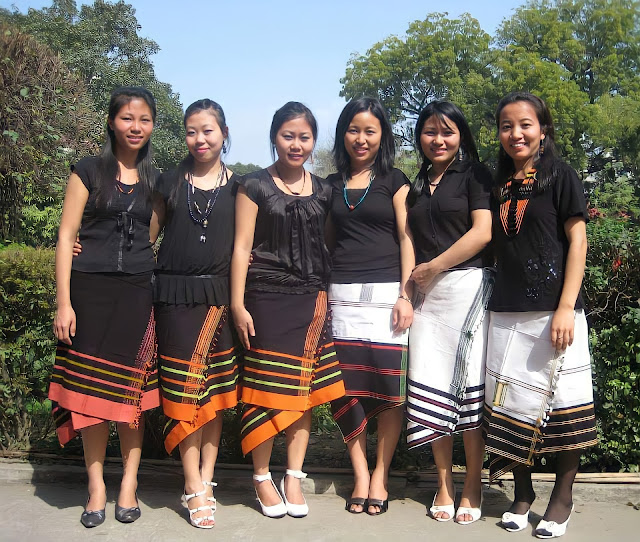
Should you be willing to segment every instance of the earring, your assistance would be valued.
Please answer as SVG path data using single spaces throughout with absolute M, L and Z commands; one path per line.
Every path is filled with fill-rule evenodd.
M 544 139 L 543 137 L 540 141 L 539 152 L 538 151 L 539 156 L 543 156 L 544 152 Z
M 458 160 L 460 161 L 464 160 L 464 151 L 462 147 L 460 145 L 458 152 Z
M 227 153 L 227 146 L 226 141 L 224 141 L 222 147 L 222 153 L 225 154 Z

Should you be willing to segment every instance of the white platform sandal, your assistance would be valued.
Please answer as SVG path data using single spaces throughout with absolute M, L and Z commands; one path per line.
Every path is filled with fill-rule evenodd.
M 284 517 L 287 513 L 287 508 L 273 480 L 270 472 L 263 475 L 253 474 L 253 479 L 259 483 L 269 481 L 275 491 L 281 499 L 281 501 L 275 505 L 267 506 L 262 503 L 258 494 L 257 488 L 254 488 L 256 492 L 256 496 L 264 516 L 272 518 L 279 518 Z
M 307 474 L 299 470 L 295 470 L 287 469 L 286 472 L 281 481 L 280 487 L 282 496 L 286 507 L 287 514 L 292 517 L 297 518 L 308 516 L 309 508 L 303 495 L 304 503 L 302 504 L 296 504 L 290 503 L 287 499 L 285 489 L 285 477 L 288 475 L 301 480 L 307 477 Z

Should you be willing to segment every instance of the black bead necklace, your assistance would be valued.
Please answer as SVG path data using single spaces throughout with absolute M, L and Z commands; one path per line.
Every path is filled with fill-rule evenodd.
M 201 210 L 195 198 L 192 203 L 191 197 L 195 192 L 193 181 L 193 176 L 192 172 L 188 172 L 187 199 L 188 211 L 193 222 L 200 225 L 202 229 L 200 237 L 200 243 L 206 243 L 206 230 L 208 226 L 208 219 L 215 204 L 221 188 L 222 177 L 226 175 L 226 166 L 222 162 L 220 172 L 218 176 L 217 185 L 212 189 L 208 191 L 211 195 L 208 199 L 204 211 Z M 194 209 L 197 214 L 197 217 L 194 213 Z

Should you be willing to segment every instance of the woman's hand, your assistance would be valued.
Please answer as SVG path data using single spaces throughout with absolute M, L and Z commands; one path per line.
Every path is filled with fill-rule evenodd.
M 554 313 L 551 323 L 551 345 L 558 351 L 563 351 L 573 343 L 574 336 L 575 316 L 573 308 L 565 307 L 559 307 Z
M 79 236 L 76 236 L 76 239 L 73 246 L 72 252 L 74 257 L 78 256 L 82 251 L 82 245 L 81 245 L 79 240 Z
M 248 350 L 250 349 L 250 344 L 249 337 L 255 337 L 255 331 L 252 317 L 244 306 L 233 310 L 232 313 L 235 326 L 240 339 L 243 346 Z
M 76 330 L 76 315 L 71 305 L 69 305 L 58 308 L 54 317 L 53 328 L 54 334 L 58 340 L 66 344 L 71 345 L 72 343 L 71 338 L 75 336 Z
M 428 287 L 437 275 L 441 273 L 441 269 L 432 261 L 420 264 L 414 268 L 409 279 L 414 281 L 421 293 L 425 293 Z
M 410 302 L 403 298 L 399 298 L 396 302 L 392 310 L 392 327 L 394 332 L 401 333 L 410 327 L 413 319 L 413 307 Z

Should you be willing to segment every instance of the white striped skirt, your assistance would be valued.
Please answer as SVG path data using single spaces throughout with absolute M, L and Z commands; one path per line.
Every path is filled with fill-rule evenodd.
M 416 447 L 453 433 L 481 427 L 483 413 L 486 339 L 487 333 L 486 307 L 493 285 L 493 271 L 478 268 L 447 271 L 438 275 L 415 307 L 413 324 L 410 330 L 409 349 L 407 416 L 407 441 L 410 448 Z

